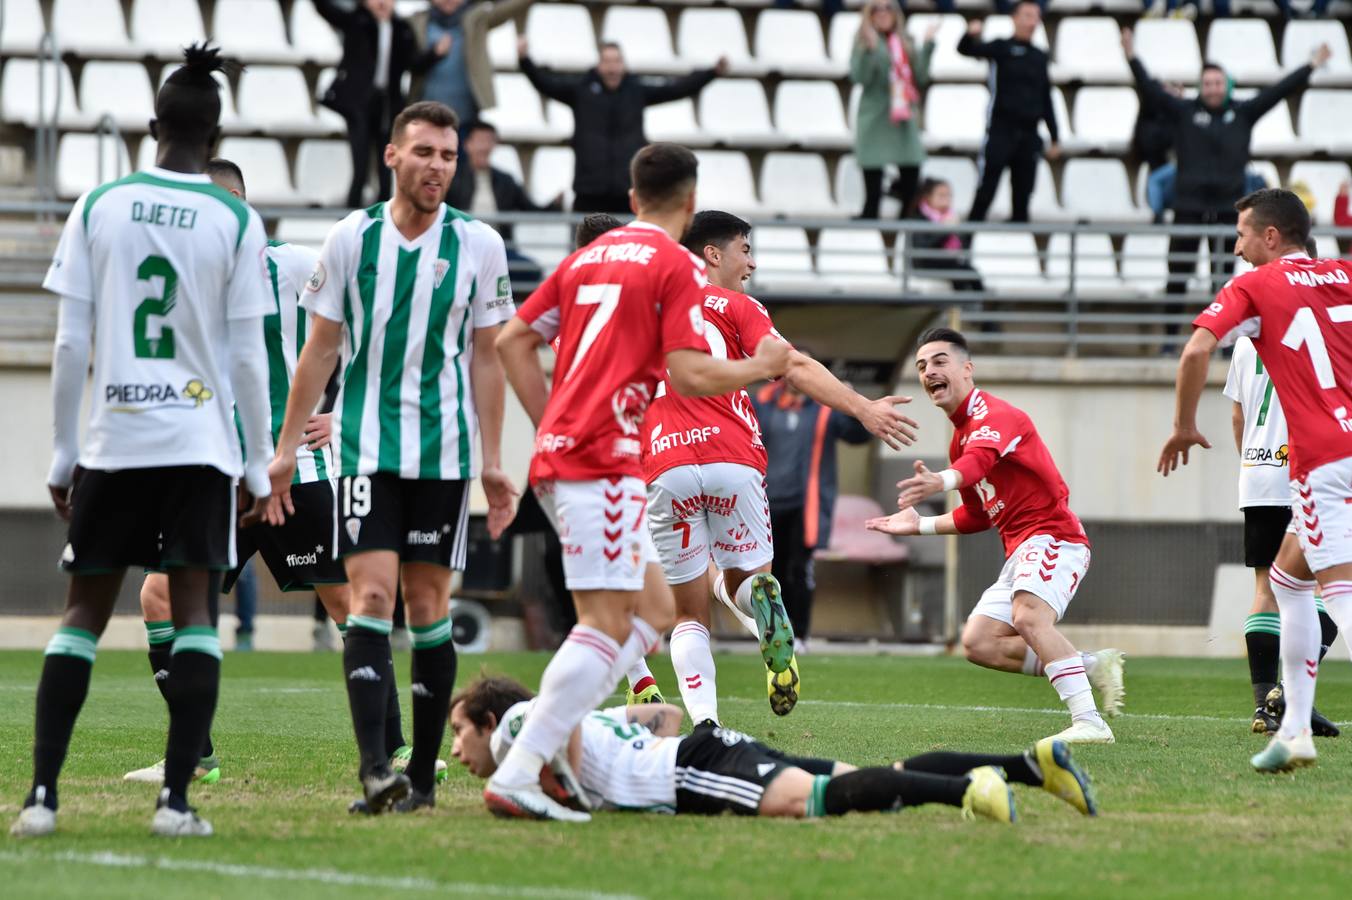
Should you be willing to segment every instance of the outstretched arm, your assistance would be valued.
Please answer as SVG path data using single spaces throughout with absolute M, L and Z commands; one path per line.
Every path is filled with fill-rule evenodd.
M 679 735 L 684 714 L 681 708 L 671 704 L 643 704 L 627 707 L 626 713 L 627 721 L 645 726 L 656 735 L 663 737 Z
M 691 349 L 679 349 L 666 353 L 666 362 L 672 386 L 681 394 L 688 397 L 716 396 L 728 393 L 755 382 L 780 377 L 787 368 L 792 351 L 786 343 L 774 337 L 765 337 L 758 343 L 754 357 L 737 360 L 716 359 L 707 353 Z
M 1253 98 L 1235 105 L 1253 122 L 1257 122 L 1278 103 L 1308 83 L 1316 65 L 1312 62 L 1293 71 L 1276 83 L 1263 88 Z
M 654 83 L 642 82 L 644 106 L 658 104 L 694 96 L 717 76 L 718 70 L 714 68 L 695 70 L 687 76 L 671 77 Z
M 1197 445 L 1209 450 L 1211 446 L 1196 426 L 1196 412 L 1206 381 L 1211 357 L 1218 344 L 1218 339 L 1207 328 L 1195 329 L 1180 358 L 1176 384 L 1176 409 L 1173 433 L 1164 446 L 1157 464 L 1157 471 L 1166 477 L 1180 465 L 1188 464 L 1190 449 Z
M 910 396 L 887 396 L 870 401 L 839 380 L 822 363 L 794 350 L 784 378 L 795 388 L 823 405 L 848 415 L 859 421 L 870 433 L 884 441 L 891 449 L 900 449 L 913 443 L 918 425 L 915 421 L 897 412 L 894 406 L 911 402 Z

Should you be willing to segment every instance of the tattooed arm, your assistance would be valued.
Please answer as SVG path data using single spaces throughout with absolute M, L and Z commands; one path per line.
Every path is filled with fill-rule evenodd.
M 626 708 L 628 721 L 645 726 L 657 736 L 675 736 L 679 735 L 684 713 L 681 708 L 671 704 L 643 704 Z

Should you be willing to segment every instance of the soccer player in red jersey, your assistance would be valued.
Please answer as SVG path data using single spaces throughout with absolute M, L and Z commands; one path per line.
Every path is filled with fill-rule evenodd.
M 1236 253 L 1257 268 L 1232 280 L 1194 321 L 1195 329 L 1180 358 L 1174 428 L 1156 467 L 1165 476 L 1187 462 L 1192 446 L 1211 447 L 1196 425 L 1196 413 L 1212 354 L 1221 342 L 1249 335 L 1279 395 L 1288 420 L 1294 535 L 1288 534 L 1269 572 L 1280 615 L 1283 686 L 1286 708 L 1279 731 L 1251 763 L 1260 771 L 1280 771 L 1315 763 L 1310 724 L 1318 668 L 1321 631 L 1313 594 L 1317 581 L 1326 610 L 1344 633 L 1352 626 L 1352 262 L 1334 259 L 1310 259 L 1304 248 L 1310 232 L 1310 214 L 1296 193 L 1264 188 L 1238 200 Z
M 1056 627 L 1088 570 L 1091 547 L 1078 517 L 1067 506 L 1069 490 L 1027 413 L 974 386 L 974 371 L 964 336 L 950 328 L 935 328 L 922 335 L 916 361 L 921 383 L 933 402 L 947 413 L 955 428 L 949 452 L 952 467 L 933 473 L 917 460 L 913 477 L 899 483 L 898 513 L 868 521 L 869 529 L 900 535 L 976 533 L 995 526 L 1001 535 L 1007 560 L 997 581 L 985 591 L 969 617 L 961 639 L 968 660 L 986 667 L 1031 675 L 1045 674 L 1072 714 L 1071 726 L 1055 736 L 1069 743 L 1112 743 L 1115 737 L 1096 707 L 1092 688 L 1098 688 L 1107 715 L 1117 714 L 1123 698 L 1122 654 L 1114 649 L 1080 654 Z M 962 505 L 942 516 L 920 517 L 914 507 L 930 495 L 959 489 Z
M 564 260 L 504 329 L 496 344 L 513 387 L 538 430 L 529 479 L 544 509 L 556 525 L 563 546 L 565 573 L 579 619 L 543 674 L 535 711 L 485 790 L 485 802 L 495 814 L 576 821 L 588 818 L 548 798 L 538 783 L 542 765 L 555 758 L 578 723 L 603 700 L 634 660 L 646 653 L 670 622 L 673 610 L 639 603 L 645 581 L 646 491 L 642 480 L 640 425 L 665 367 L 674 388 L 689 396 L 722 395 L 753 381 L 780 376 L 787 366 L 790 350 L 781 340 L 762 340 L 752 359 L 718 360 L 709 355 L 700 308 L 706 283 L 701 263 L 678 243 L 694 215 L 697 162 L 690 150 L 661 142 L 641 149 L 631 164 L 631 196 L 637 221 L 609 232 Z M 560 339 L 551 392 L 546 386 L 537 350 L 557 335 Z
M 779 584 L 770 572 L 773 551 L 768 503 L 765 490 L 766 452 L 749 395 L 741 388 L 720 396 L 685 397 L 663 379 L 643 423 L 643 469 L 648 488 L 648 519 L 665 576 L 675 595 L 676 622 L 669 649 L 684 703 L 694 722 L 718 721 L 715 665 L 710 646 L 710 575 L 721 570 L 720 597 L 761 643 L 772 709 L 783 716 L 796 704 L 798 676 L 792 628 L 780 598 Z M 749 241 L 751 224 L 727 212 L 708 210 L 697 213 L 683 242 L 690 251 L 703 259 L 710 283 L 703 293 L 704 333 L 713 356 L 724 359 L 746 359 L 763 339 L 783 340 L 764 306 L 740 290 L 755 268 Z M 785 377 L 806 395 L 856 417 L 873 433 L 897 449 L 913 440 L 915 423 L 893 408 L 910 398 L 889 396 L 872 402 L 840 382 L 821 364 L 795 351 Z

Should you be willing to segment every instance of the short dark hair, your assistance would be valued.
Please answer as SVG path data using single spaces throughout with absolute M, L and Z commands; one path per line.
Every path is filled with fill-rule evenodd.
M 623 55 L 623 49 L 617 41 L 611 40 L 604 40 L 598 44 L 598 53 L 608 49 L 612 49 Z
M 934 327 L 924 332 L 920 337 L 917 343 L 917 348 L 933 342 L 946 342 L 958 348 L 964 356 L 970 358 L 970 352 L 967 340 L 963 334 L 956 330 L 946 327 Z
M 710 245 L 723 249 L 734 239 L 748 237 L 752 229 L 750 223 L 730 213 L 717 210 L 704 210 L 695 215 L 685 236 L 683 242 L 687 249 L 703 260 L 703 247 Z
M 631 184 L 640 206 L 657 210 L 663 210 L 682 204 L 694 189 L 697 178 L 698 162 L 693 152 L 679 145 L 663 141 L 646 145 L 636 153 L 630 164 Z
M 1276 228 L 1284 241 L 1289 245 L 1303 248 L 1310 239 L 1311 221 L 1309 211 L 1299 196 L 1292 191 L 1280 188 L 1263 188 L 1246 195 L 1236 202 L 1234 207 L 1238 212 L 1251 211 L 1254 225 L 1261 231 L 1269 227 Z
M 218 125 L 221 109 L 220 84 L 213 74 L 218 71 L 227 72 L 227 62 L 221 57 L 219 48 L 205 43 L 191 45 L 183 49 L 184 63 L 170 74 L 156 95 L 155 112 L 157 137 L 160 141 L 179 140 L 200 143 L 210 141 Z
M 490 725 L 489 714 L 499 723 L 508 710 L 517 703 L 531 699 L 534 695 L 527 687 L 508 677 L 482 675 L 451 697 L 448 713 L 459 704 L 464 703 L 464 714 L 478 729 Z
M 1014 5 L 1011 11 L 1015 11 L 1021 6 L 1031 3 L 1038 6 L 1040 13 L 1042 10 L 1042 4 L 1036 0 L 1019 0 Z
M 459 129 L 459 118 L 455 111 L 445 104 L 435 101 L 419 101 L 405 107 L 395 118 L 391 130 L 390 143 L 398 143 L 407 127 L 415 121 L 426 122 L 437 127 Z
M 497 128 L 491 123 L 485 120 L 479 119 L 474 119 L 465 126 L 464 131 L 466 136 L 478 131 L 486 131 L 491 132 L 495 137 L 499 134 Z
M 578 223 L 574 237 L 574 249 L 580 249 L 588 245 L 603 234 L 621 226 L 620 220 L 607 213 L 591 213 Z
M 246 194 L 244 177 L 241 169 L 232 161 L 218 156 L 209 160 L 206 165 L 205 174 L 214 181 L 219 177 L 223 177 L 236 183 L 241 195 Z
M 1201 69 L 1203 73 L 1210 70 L 1219 71 L 1222 75 L 1226 75 L 1226 71 L 1222 65 L 1214 61 L 1208 60 L 1203 62 Z
M 1305 241 L 1305 248 L 1306 254 L 1312 258 L 1318 258 L 1318 246 L 1316 240 L 1311 236 Z

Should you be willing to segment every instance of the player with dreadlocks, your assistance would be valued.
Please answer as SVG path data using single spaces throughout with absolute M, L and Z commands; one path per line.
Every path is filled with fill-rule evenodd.
M 55 830 L 58 779 L 77 716 L 87 695 L 97 643 L 109 620 L 127 566 L 166 571 L 174 631 L 166 696 L 170 719 L 162 787 L 150 828 L 155 835 L 206 836 L 213 830 L 187 803 L 187 790 L 207 738 L 218 698 L 221 652 L 216 626 L 221 573 L 234 567 L 237 478 L 258 503 L 271 493 L 266 468 L 272 454 L 264 317 L 278 310 L 264 275 L 265 236 L 259 215 L 203 174 L 219 132 L 218 49 L 193 45 L 159 92 L 150 132 L 159 144 L 156 165 L 90 191 L 76 201 L 43 286 L 61 297 L 53 366 L 55 449 L 48 484 L 56 510 L 70 525 L 60 565 L 71 575 L 66 612 L 48 646 L 37 692 L 33 784 L 11 833 L 39 837 Z M 79 415 L 92 348 L 94 385 L 86 441 L 79 446 Z M 280 525 L 280 507 L 271 501 L 263 514 Z M 235 428 L 236 412 L 244 435 L 243 456 Z

